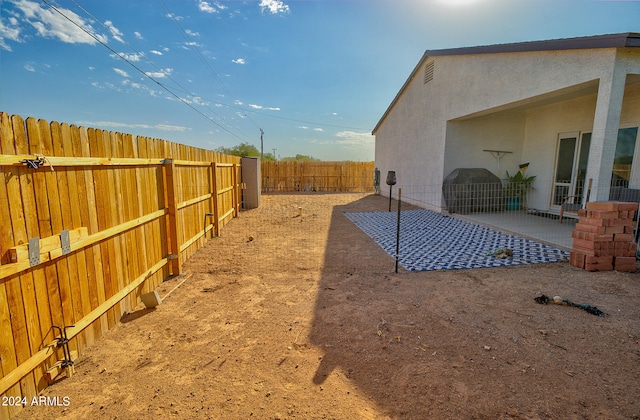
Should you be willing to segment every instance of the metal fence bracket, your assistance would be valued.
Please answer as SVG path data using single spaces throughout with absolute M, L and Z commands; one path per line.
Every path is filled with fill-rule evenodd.
M 31 267 L 40 263 L 40 237 L 29 238 L 28 247 L 28 253 L 30 265 Z
M 69 234 L 69 230 L 62 230 L 60 234 L 60 237 L 62 252 L 63 255 L 69 254 L 71 251 L 70 238 Z

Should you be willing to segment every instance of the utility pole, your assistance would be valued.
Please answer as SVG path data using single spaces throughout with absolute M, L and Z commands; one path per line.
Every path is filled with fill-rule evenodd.
M 278 160 L 276 156 L 276 153 L 277 149 L 275 148 L 271 149 L 273 150 L 273 154 L 274 158 L 276 161 Z
M 264 132 L 260 127 L 260 133 L 261 133 L 260 137 L 261 151 L 261 161 L 264 160 L 263 149 L 263 136 Z

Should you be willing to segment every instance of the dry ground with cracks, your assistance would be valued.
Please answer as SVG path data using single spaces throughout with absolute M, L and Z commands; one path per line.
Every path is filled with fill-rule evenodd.
M 184 280 L 155 310 L 139 308 L 77 359 L 75 375 L 48 388 L 44 395 L 69 397 L 69 407 L 27 407 L 18 419 L 80 418 L 135 419 L 151 416 L 192 419 L 422 419 L 426 418 L 497 419 L 627 419 L 640 417 L 640 274 L 582 271 L 565 263 L 499 268 L 394 274 L 394 261 L 341 213 L 345 211 L 385 211 L 389 203 L 382 197 L 353 194 L 306 194 L 298 195 L 264 195 L 259 209 L 245 211 L 185 264 L 183 276 L 166 281 L 158 292 L 164 296 Z M 573 307 L 535 304 L 533 298 L 541 294 L 566 296 L 576 302 L 593 304 L 608 314 L 599 318 Z

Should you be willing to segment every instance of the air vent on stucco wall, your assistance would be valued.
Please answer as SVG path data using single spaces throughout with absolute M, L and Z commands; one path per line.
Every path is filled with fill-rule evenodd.
M 435 61 L 430 61 L 432 62 L 428 62 L 425 66 L 424 73 L 424 84 L 425 84 L 429 82 L 434 79 L 434 65 Z

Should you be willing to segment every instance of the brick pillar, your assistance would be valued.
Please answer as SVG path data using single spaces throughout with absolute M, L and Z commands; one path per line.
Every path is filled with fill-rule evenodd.
M 638 208 L 638 203 L 608 201 L 606 202 L 588 202 L 585 209 L 579 211 L 579 221 L 572 233 L 573 245 L 570 255 L 570 264 L 588 271 L 603 271 L 612 270 L 630 272 L 636 272 L 636 261 L 635 256 L 637 245 L 634 241 L 634 215 Z

